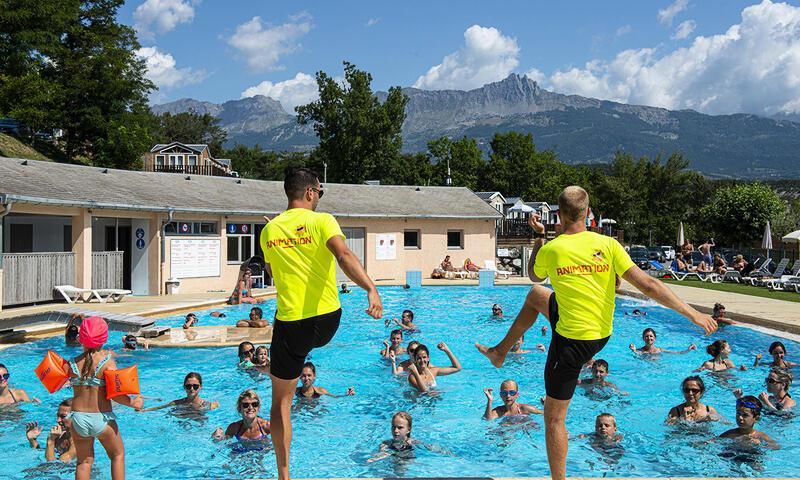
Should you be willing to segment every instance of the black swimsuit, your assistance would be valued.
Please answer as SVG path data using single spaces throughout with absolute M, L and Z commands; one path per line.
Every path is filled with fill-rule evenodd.
M 298 387 L 296 390 L 296 396 L 299 398 L 307 398 L 305 399 L 314 398 L 320 398 L 321 394 L 317 393 L 315 389 L 313 395 L 310 397 L 305 396 L 302 392 L 302 387 Z

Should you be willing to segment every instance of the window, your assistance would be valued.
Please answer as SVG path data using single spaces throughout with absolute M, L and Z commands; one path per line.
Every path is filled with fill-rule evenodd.
M 165 157 L 164 155 L 156 155 L 156 159 L 155 164 L 158 166 L 162 166 L 164 165 Z
M 195 155 L 189 155 L 188 158 L 188 165 L 192 166 L 196 166 L 197 164 L 197 156 Z
M 10 242 L 8 253 L 29 253 L 33 252 L 33 224 L 9 224 Z
M 404 249 L 421 249 L 421 236 L 419 230 L 404 230 Z
M 169 236 L 197 236 L 201 235 L 206 236 L 214 236 L 218 235 L 218 226 L 217 222 L 199 222 L 178 221 L 170 223 L 165 226 L 165 234 Z
M 464 249 L 463 234 L 463 230 L 447 230 L 447 249 Z
M 227 239 L 227 261 L 230 263 L 241 263 L 252 257 L 255 253 L 254 248 L 253 224 L 239 224 L 229 223 L 226 225 Z
M 169 155 L 169 165 L 172 166 L 177 166 L 177 155 Z

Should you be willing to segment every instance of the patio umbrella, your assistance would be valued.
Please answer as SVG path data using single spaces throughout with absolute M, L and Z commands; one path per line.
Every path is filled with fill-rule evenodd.
M 766 224 L 762 240 L 762 248 L 767 250 L 767 256 L 769 259 L 770 251 L 773 247 L 771 229 L 769 220 Z
M 522 212 L 527 213 L 533 212 L 535 210 L 533 208 L 520 201 L 519 201 L 510 208 L 509 207 L 509 211 L 518 211 Z
M 685 241 L 684 236 L 684 227 L 682 222 L 680 222 L 678 233 L 677 242 L 678 247 L 683 245 Z
M 604 224 L 606 224 L 613 225 L 618 223 L 613 219 L 608 218 L 606 219 L 602 219 L 601 223 Z
M 782 237 L 782 242 L 787 243 L 800 243 L 800 230 L 796 230 Z

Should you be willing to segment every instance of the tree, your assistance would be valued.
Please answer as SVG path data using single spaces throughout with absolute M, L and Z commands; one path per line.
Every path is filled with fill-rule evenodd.
M 401 129 L 405 118 L 405 107 L 408 100 L 399 87 L 390 88 L 386 100 L 382 103 L 374 96 L 371 87 L 372 76 L 349 62 L 344 62 L 344 82 L 341 84 L 321 70 L 316 76 L 320 99 L 296 108 L 299 124 L 312 124 L 320 142 L 313 155 L 322 163 L 327 163 L 329 182 L 361 183 L 369 179 L 377 179 L 387 175 L 392 170 L 392 166 L 398 159 L 402 145 Z
M 433 166 L 428 155 L 424 153 L 419 152 L 410 154 L 400 154 L 395 162 L 391 163 L 380 179 L 382 184 L 393 185 L 430 185 L 433 175 Z
M 475 139 L 471 139 L 466 137 L 453 141 L 446 137 L 442 137 L 428 142 L 428 149 L 431 156 L 436 162 L 432 169 L 433 177 L 432 184 L 444 186 L 448 175 L 447 169 L 449 164 L 452 186 L 466 187 L 472 190 L 477 190 L 479 179 L 484 167 L 484 163 L 481 152 Z
M 701 217 L 716 235 L 716 240 L 733 245 L 749 245 L 760 239 L 767 221 L 775 222 L 785 211 L 786 205 L 769 186 L 758 183 L 742 184 L 722 188 L 716 191 L 710 203 L 701 208 Z
M 182 143 L 207 144 L 212 154 L 219 157 L 222 153 L 224 144 L 227 140 L 227 132 L 218 125 L 219 120 L 207 113 L 201 115 L 191 111 L 178 113 L 173 115 L 168 112 L 158 117 L 158 127 L 155 137 L 160 143 L 169 143 L 177 140 Z

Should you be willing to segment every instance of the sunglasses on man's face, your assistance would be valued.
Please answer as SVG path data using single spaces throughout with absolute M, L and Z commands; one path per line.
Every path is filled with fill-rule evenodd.
M 58 415 L 57 413 L 57 418 L 62 419 L 64 419 L 69 415 L 65 413 L 59 413 Z
M 248 409 L 252 407 L 254 409 L 258 409 L 260 405 L 260 402 L 256 401 L 257 402 L 242 402 L 241 405 L 242 409 L 244 410 Z
M 311 190 L 317 193 L 319 198 L 321 199 L 325 193 L 321 185 L 319 189 L 318 188 L 310 187 Z
M 187 390 L 199 390 L 200 386 L 199 384 L 185 384 L 184 387 Z

